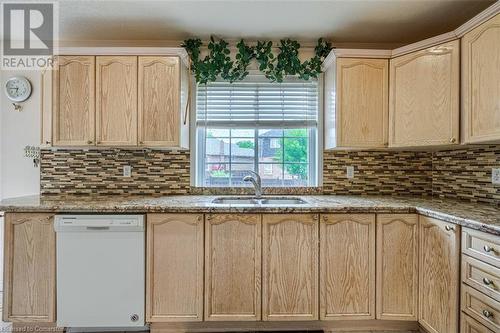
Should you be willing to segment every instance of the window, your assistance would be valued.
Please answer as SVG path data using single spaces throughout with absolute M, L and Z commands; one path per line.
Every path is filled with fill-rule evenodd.
M 317 163 L 318 94 L 318 82 L 290 79 L 283 83 L 272 83 L 262 76 L 255 76 L 244 81 L 235 83 L 223 82 L 215 82 L 197 86 L 196 127 L 196 186 L 221 187 L 251 186 L 241 180 L 250 170 L 258 172 L 262 178 L 263 186 L 272 187 L 317 186 Z

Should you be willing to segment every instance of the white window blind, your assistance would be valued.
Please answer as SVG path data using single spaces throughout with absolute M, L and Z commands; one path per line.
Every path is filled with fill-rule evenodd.
M 212 82 L 205 85 L 198 85 L 197 94 L 196 122 L 197 126 L 214 127 L 260 128 L 272 127 L 295 128 L 316 127 L 318 122 L 318 81 L 305 81 L 290 79 L 282 83 L 273 83 L 264 78 L 259 80 L 247 80 L 235 83 L 223 82 Z

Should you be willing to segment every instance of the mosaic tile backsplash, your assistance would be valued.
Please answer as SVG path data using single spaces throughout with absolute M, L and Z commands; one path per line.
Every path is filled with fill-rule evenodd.
M 489 203 L 500 206 L 500 185 L 493 185 L 491 182 L 491 172 L 492 168 L 500 168 L 500 145 L 492 145 L 456 150 L 451 150 L 434 152 L 432 158 L 432 163 L 433 167 L 432 192 L 434 196 L 450 198 L 455 198 L 479 202 Z
M 323 194 L 403 195 L 422 195 L 455 198 L 500 205 L 500 186 L 491 184 L 491 168 L 500 166 L 500 145 L 490 145 L 432 152 L 394 151 L 328 151 L 324 153 Z M 41 194 L 108 194 L 153 195 L 184 194 L 190 192 L 190 155 L 188 150 L 171 150 L 167 151 L 151 150 L 146 151 L 127 149 L 84 150 L 80 149 L 62 150 L 44 149 L 41 153 Z M 355 169 L 355 179 L 346 179 L 346 165 L 352 165 Z M 126 164 L 132 166 L 132 177 L 123 177 L 123 168 Z M 320 193 L 322 189 L 314 188 L 314 194 Z M 278 193 L 284 193 L 282 188 Z M 197 189 L 196 193 L 203 193 Z
M 420 152 L 370 151 L 325 151 L 323 157 L 324 161 L 323 176 L 323 194 L 352 194 L 375 195 L 431 195 L 432 169 L 432 153 Z M 346 166 L 354 166 L 354 178 L 349 180 L 346 176 Z
M 120 195 L 124 194 L 135 195 L 152 195 L 185 194 L 189 192 L 190 186 L 190 155 L 188 150 L 176 150 L 168 151 L 120 149 L 90 150 L 76 149 L 72 150 L 41 150 L 41 194 L 79 194 Z M 123 168 L 126 164 L 131 166 L 131 177 L 123 177 Z

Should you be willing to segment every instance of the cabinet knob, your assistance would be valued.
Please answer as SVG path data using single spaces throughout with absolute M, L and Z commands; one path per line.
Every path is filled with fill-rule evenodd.
M 139 141 L 139 145 L 140 143 L 141 145 L 145 143 L 143 141 Z
M 484 279 L 482 280 L 484 284 L 490 286 L 488 285 L 493 285 L 493 281 L 485 277 L 486 278 L 482 278 Z
M 445 228 L 446 231 L 455 231 L 455 227 L 453 226 L 446 225 Z
M 91 140 L 89 140 L 88 139 L 87 144 L 91 144 L 94 142 Z
M 456 142 L 456 138 L 451 138 L 450 141 L 450 143 L 455 143 Z
M 484 245 L 483 250 L 484 248 L 484 251 L 488 253 L 491 252 L 495 252 L 494 248 L 487 245 Z
M 493 316 L 493 315 L 490 311 L 486 310 L 483 310 L 482 313 L 486 318 L 492 318 Z
M 48 141 L 45 141 L 45 144 L 50 144 L 52 142 Z

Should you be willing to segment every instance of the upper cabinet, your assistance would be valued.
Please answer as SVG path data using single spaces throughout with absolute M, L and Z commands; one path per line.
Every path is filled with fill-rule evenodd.
M 459 144 L 459 68 L 460 64 L 459 53 L 459 40 L 450 42 L 395 58 L 390 60 L 390 82 L 389 119 L 389 147 L 410 147 Z
M 42 102 L 42 144 L 50 146 L 113 146 L 126 147 L 130 146 L 153 147 L 189 147 L 189 125 L 187 121 L 188 81 L 188 69 L 177 55 L 166 55 L 162 56 L 59 56 L 55 73 L 43 73 L 41 90 Z
M 179 144 L 179 133 L 181 125 L 179 109 L 180 109 L 181 80 L 180 79 L 180 59 L 177 57 L 145 57 L 139 57 L 139 75 L 138 80 L 139 84 L 138 97 L 138 120 L 139 142 L 139 146 L 175 146 Z
M 382 148 L 387 146 L 388 124 L 388 69 L 389 65 L 387 59 L 345 58 L 337 58 L 331 66 L 325 71 L 325 110 L 327 110 L 325 120 L 325 148 Z
M 62 56 L 58 58 L 56 70 L 54 71 L 53 104 L 53 120 L 52 124 L 53 144 L 57 146 L 70 145 L 77 146 L 94 144 L 95 138 L 95 102 L 94 98 L 95 84 L 95 57 L 91 56 Z
M 109 145 L 128 146 L 137 144 L 137 57 L 133 56 L 103 56 L 97 57 L 96 90 L 96 145 L 111 146 Z
M 500 14 L 497 15 L 464 35 L 462 39 L 462 93 L 463 127 L 464 143 L 500 143 Z

